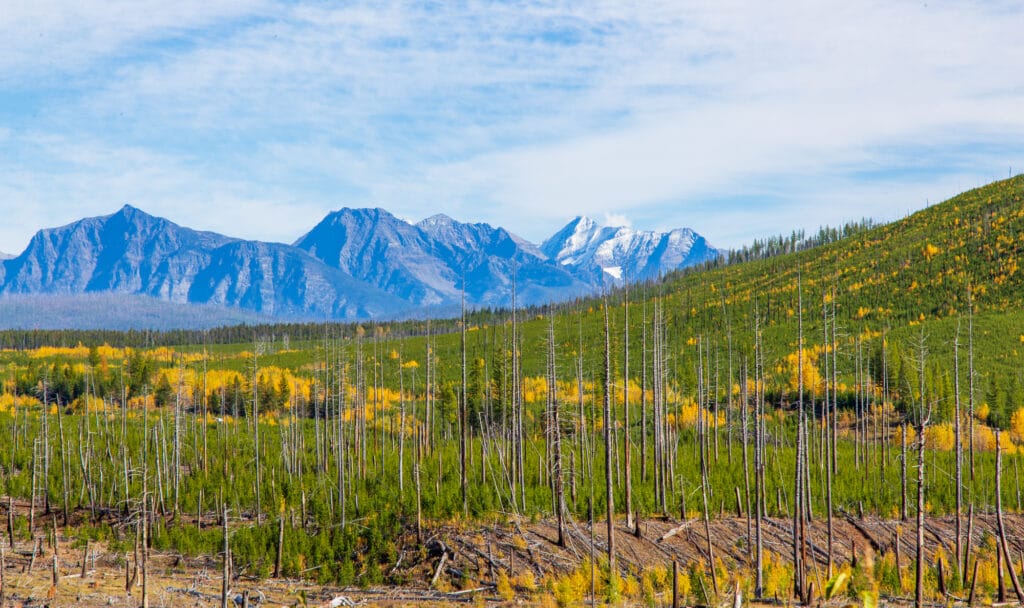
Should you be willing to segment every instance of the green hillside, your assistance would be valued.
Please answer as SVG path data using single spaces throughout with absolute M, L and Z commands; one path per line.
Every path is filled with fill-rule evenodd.
M 270 556 L 280 553 L 280 573 L 349 585 L 406 584 L 398 555 L 426 552 L 412 531 L 416 522 L 516 522 L 560 512 L 581 522 L 611 506 L 614 520 L 629 512 L 648 516 L 713 516 L 760 500 L 762 513 L 789 518 L 794 501 L 794 469 L 806 475 L 803 502 L 816 513 L 870 512 L 889 518 L 916 512 L 907 501 L 909 461 L 900 451 L 930 411 L 922 452 L 930 516 L 954 513 L 957 508 L 953 425 L 958 402 L 973 474 L 961 481 L 966 504 L 991 511 L 998 496 L 1021 511 L 1019 487 L 992 484 L 997 428 L 1006 428 L 1000 443 L 1016 475 L 1024 441 L 1024 383 L 1018 362 L 1024 351 L 1024 280 L 1016 267 L 1024 221 L 1024 176 L 976 189 L 888 225 L 857 231 L 849 238 L 783 255 L 673 276 L 595 298 L 517 312 L 481 310 L 457 319 L 354 325 L 287 325 L 221 328 L 202 333 L 37 331 L 0 333 L 0 423 L 2 484 L 7 495 L 65 512 L 107 513 L 80 531 L 128 551 L 123 531 L 137 519 L 143 494 L 162 516 L 151 530 L 153 546 L 192 555 L 215 554 L 222 541 L 219 529 L 178 523 L 184 513 L 219 513 L 226 508 L 243 524 L 233 533 L 235 559 L 260 578 L 278 568 Z M 751 578 L 752 562 L 726 557 L 738 583 Z M 564 509 L 555 508 L 557 475 L 567 486 Z M 748 451 L 761 457 L 760 484 L 748 483 L 758 472 Z M 878 588 L 897 595 L 902 586 L 889 582 Z M 620 573 L 639 580 L 639 570 Z

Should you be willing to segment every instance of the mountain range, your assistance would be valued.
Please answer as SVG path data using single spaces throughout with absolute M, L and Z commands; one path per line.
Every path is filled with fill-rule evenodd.
M 182 303 L 224 308 L 275 320 L 351 320 L 444 314 L 457 310 L 464 296 L 468 306 L 511 306 L 513 291 L 520 305 L 542 304 L 594 293 L 605 286 L 652 277 L 717 257 L 720 253 L 696 232 L 685 228 L 662 233 L 603 226 L 586 217 L 577 217 L 538 247 L 502 228 L 482 223 L 463 223 L 441 214 L 411 224 L 382 209 L 342 209 L 331 213 L 292 245 L 240 239 L 211 232 L 193 230 L 127 205 L 111 215 L 86 218 L 64 226 L 37 231 L 22 254 L 0 260 L 0 314 L 14 296 L 47 296 L 61 300 L 61 311 L 80 301 L 83 316 L 103 315 L 105 299 L 79 297 L 85 294 L 117 294 L 150 300 L 147 318 L 152 320 L 160 303 L 174 304 L 166 312 L 180 316 Z M 2 314 L 5 326 L 34 326 L 23 314 Z M 102 326 L 102 322 L 92 318 L 88 326 Z

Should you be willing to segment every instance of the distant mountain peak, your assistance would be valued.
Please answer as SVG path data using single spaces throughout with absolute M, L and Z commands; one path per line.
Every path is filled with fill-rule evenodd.
M 420 227 L 439 225 L 449 225 L 458 222 L 449 216 L 443 213 L 439 213 L 430 216 L 416 223 L 416 225 Z
M 381 217 L 394 218 L 395 216 L 386 209 L 379 207 L 343 207 L 330 213 L 327 217 Z
M 382 208 L 342 208 L 331 212 L 292 245 L 247 240 L 186 228 L 127 203 L 109 215 L 85 218 L 67 225 L 38 231 L 20 256 L 0 256 L 0 297 L 21 294 L 66 297 L 68 302 L 102 308 L 76 299 L 87 294 L 104 294 L 113 299 L 149 298 L 175 305 L 199 304 L 223 307 L 283 319 L 354 319 L 398 316 L 427 306 L 436 314 L 457 310 L 463 289 L 470 305 L 499 307 L 511 304 L 513 284 L 521 305 L 537 305 L 590 294 L 609 283 L 640 279 L 700 261 L 718 253 L 689 228 L 663 233 L 644 232 L 625 227 L 605 227 L 587 216 L 577 216 L 540 248 L 499 226 L 459 221 L 441 212 L 411 224 Z
M 103 216 L 103 219 L 112 219 L 118 217 L 122 217 L 129 221 L 137 221 L 142 220 L 149 221 L 153 220 L 169 222 L 169 220 L 155 216 L 127 202 L 116 212 L 108 216 Z
M 541 251 L 551 259 L 593 282 L 604 282 L 606 275 L 620 281 L 653 278 L 669 271 L 700 263 L 719 256 L 718 250 L 709 245 L 704 238 L 689 228 L 680 228 L 665 232 L 638 230 L 628 226 L 603 226 L 587 216 L 577 216 L 541 245 Z

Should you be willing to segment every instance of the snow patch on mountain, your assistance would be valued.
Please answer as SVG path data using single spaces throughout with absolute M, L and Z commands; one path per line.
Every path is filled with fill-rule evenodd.
M 663 273 L 697 264 L 717 257 L 720 253 L 699 234 L 687 227 L 665 232 L 638 230 L 628 226 L 603 226 L 591 218 L 579 215 L 542 244 L 540 248 L 543 253 L 564 267 L 570 267 L 580 276 L 587 277 L 592 281 L 603 281 L 606 274 L 618 281 L 642 280 L 656 277 Z

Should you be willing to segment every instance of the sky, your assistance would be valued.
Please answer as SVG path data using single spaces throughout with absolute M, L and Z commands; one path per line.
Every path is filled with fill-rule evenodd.
M 812 2 L 558 1 L 321 2 L 258 0 L 0 0 L 0 251 L 20 253 L 36 230 L 115 211 L 127 203 L 187 226 L 252 239 L 293 242 L 333 209 L 379 206 L 412 221 L 442 212 L 462 221 L 489 222 L 539 243 L 577 214 L 648 230 L 692 227 L 718 246 L 735 247 L 762 237 L 869 217 L 886 221 L 1024 169 L 1024 9 L 1020 2 L 928 2 L 817 0 Z

